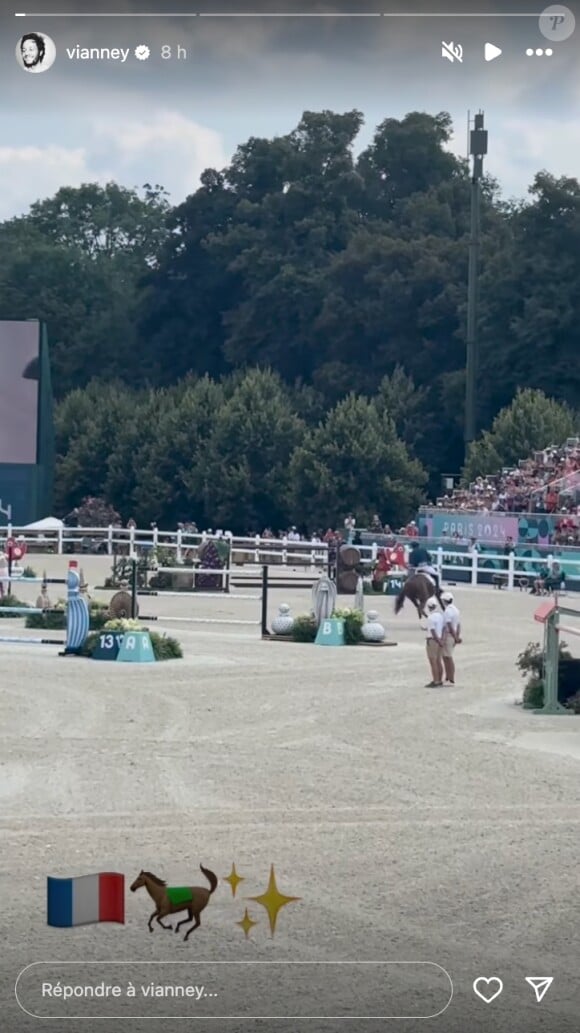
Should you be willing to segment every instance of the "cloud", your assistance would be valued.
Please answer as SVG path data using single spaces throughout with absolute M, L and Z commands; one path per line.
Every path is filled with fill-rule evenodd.
M 501 134 L 494 138 L 486 164 L 487 169 L 499 180 L 504 198 L 522 194 L 522 180 L 526 179 L 529 186 L 535 173 L 545 169 L 555 176 L 577 177 L 580 158 L 580 145 L 578 141 L 576 120 L 554 122 L 551 118 L 537 118 L 533 121 L 513 118 L 503 122 Z
M 0 218 L 8 218 L 24 212 L 36 200 L 52 195 L 63 185 L 78 186 L 91 177 L 85 148 L 68 148 L 56 145 L 38 146 L 28 145 L 16 147 L 0 146 Z
M 95 120 L 88 128 L 82 148 L 53 145 L 0 147 L 0 219 L 24 213 L 34 201 L 51 196 L 62 186 L 78 186 L 84 182 L 104 183 L 113 179 L 129 187 L 140 186 L 146 181 L 160 184 L 168 190 L 173 202 L 177 203 L 197 188 L 200 173 L 209 166 L 220 168 L 227 164 L 228 156 L 219 133 L 170 110 L 158 110 L 146 119 Z
M 177 112 L 168 110 L 159 110 L 146 120 L 137 119 L 118 122 L 101 122 L 96 125 L 96 134 L 106 145 L 114 147 L 122 164 L 129 165 L 144 158 L 156 160 L 156 148 L 162 148 L 172 165 L 185 165 L 184 174 L 198 177 L 201 171 L 209 165 L 220 164 L 228 160 L 223 149 L 222 138 L 218 132 L 189 119 Z

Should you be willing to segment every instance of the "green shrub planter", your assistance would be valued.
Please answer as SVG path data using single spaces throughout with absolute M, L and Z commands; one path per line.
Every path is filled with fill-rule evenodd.
M 26 617 L 25 627 L 33 629 L 62 630 L 66 629 L 66 611 L 63 604 L 58 603 L 59 612 L 50 612 L 43 614 L 31 614 Z M 90 630 L 101 630 L 109 618 L 109 610 L 107 604 L 92 601 L 89 605 L 89 626 Z
M 309 615 L 302 615 L 295 618 L 291 633 L 291 637 L 294 642 L 313 643 L 315 640 L 317 632 L 317 627 L 315 619 Z
M 333 613 L 332 617 L 344 621 L 344 636 L 346 645 L 357 645 L 363 641 L 362 628 L 364 621 L 364 615 L 358 611 L 347 609 L 336 609 Z M 295 618 L 291 634 L 291 641 L 305 643 L 315 641 L 318 630 L 314 616 L 309 615 L 301 615 Z
M 102 628 L 106 630 L 117 633 L 127 633 L 132 630 L 148 631 L 156 661 L 161 661 L 184 658 L 180 643 L 175 639 L 160 633 L 151 630 L 135 621 L 120 619 L 106 621 Z M 91 658 L 96 648 L 99 644 L 100 630 L 89 633 L 82 650 L 82 655 Z
M 0 618 L 5 619 L 16 619 L 20 618 L 24 615 L 22 614 L 3 612 L 4 608 L 11 607 L 18 607 L 20 608 L 29 607 L 30 604 L 19 599 L 11 594 L 0 599 Z
M 519 654 L 516 664 L 523 676 L 528 675 L 528 679 L 524 687 L 522 703 L 525 709 L 539 710 L 544 706 L 543 657 L 543 651 L 540 643 L 529 643 L 525 650 Z M 561 642 L 559 648 L 558 679 L 558 702 L 575 713 L 580 713 L 580 694 L 578 690 L 580 661 L 574 659 L 567 648 L 565 643 Z
M 344 620 L 344 636 L 346 645 L 357 645 L 363 641 L 362 631 L 362 627 L 364 623 L 364 616 L 359 610 L 346 609 L 334 609 L 333 618 Z

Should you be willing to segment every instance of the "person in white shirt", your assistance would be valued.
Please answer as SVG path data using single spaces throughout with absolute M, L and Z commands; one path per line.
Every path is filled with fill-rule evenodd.
M 0 598 L 4 598 L 4 596 L 8 594 L 8 587 L 9 583 L 8 576 L 8 572 L 9 568 L 7 555 L 0 550 Z
M 426 649 L 431 671 L 432 679 L 425 687 L 440 687 L 443 683 L 442 645 L 443 641 L 443 615 L 438 609 L 437 598 L 433 597 L 426 602 L 426 610 L 428 615 L 427 624 L 427 636 Z
M 455 685 L 455 664 L 453 656 L 455 645 L 462 643 L 461 635 L 460 612 L 453 602 L 453 594 L 447 591 L 442 594 L 442 600 L 445 607 L 443 615 L 443 634 L 442 659 L 445 670 L 446 682 Z

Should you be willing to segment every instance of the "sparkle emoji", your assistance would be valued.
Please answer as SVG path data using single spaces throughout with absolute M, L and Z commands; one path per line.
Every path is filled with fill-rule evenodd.
M 233 863 L 231 872 L 229 876 L 224 878 L 223 882 L 224 881 L 230 884 L 232 891 L 233 898 L 235 897 L 238 885 L 243 881 L 244 881 L 244 877 L 239 876 L 236 870 L 235 863 Z
M 277 918 L 280 910 L 289 903 L 301 900 L 300 897 L 282 895 L 277 887 L 274 866 L 271 864 L 269 883 L 266 891 L 262 895 L 246 898 L 260 904 L 264 907 L 268 914 L 272 937 L 275 933 Z
M 243 919 L 236 923 L 238 925 L 243 929 L 246 939 L 248 939 L 251 930 L 257 923 L 250 918 L 248 911 L 246 907 Z

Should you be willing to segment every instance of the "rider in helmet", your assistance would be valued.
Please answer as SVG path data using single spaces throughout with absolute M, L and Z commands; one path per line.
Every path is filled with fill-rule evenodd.
M 432 562 L 432 558 L 429 552 L 418 541 L 414 541 L 411 546 L 408 559 L 409 576 L 417 572 L 423 572 L 428 574 L 433 578 L 437 597 L 439 597 L 440 590 L 438 573 Z

